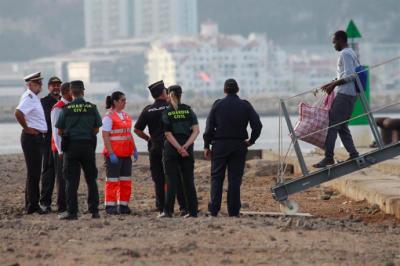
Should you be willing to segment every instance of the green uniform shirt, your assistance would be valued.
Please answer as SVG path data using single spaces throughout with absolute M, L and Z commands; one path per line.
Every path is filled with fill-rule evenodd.
M 173 106 L 166 108 L 162 115 L 162 119 L 165 132 L 171 132 L 177 141 L 182 145 L 185 143 L 192 133 L 192 126 L 198 125 L 198 122 L 196 114 L 193 111 L 190 106 L 183 104 L 178 104 L 178 110 L 174 110 Z M 167 156 L 175 156 L 179 154 L 173 146 L 166 140 L 164 154 Z M 190 147 L 189 152 L 193 151 L 193 147 Z
M 93 139 L 93 128 L 100 128 L 102 125 L 101 118 L 96 106 L 90 102 L 86 102 L 83 98 L 79 97 L 74 100 L 64 107 L 63 108 L 57 121 L 55 127 L 63 130 L 65 134 L 67 134 L 71 140 L 86 140 Z

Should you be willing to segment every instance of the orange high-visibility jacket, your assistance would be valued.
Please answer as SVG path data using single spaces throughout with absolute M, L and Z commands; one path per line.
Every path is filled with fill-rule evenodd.
M 115 155 L 119 157 L 128 157 L 132 156 L 135 146 L 132 134 L 131 135 L 132 120 L 126 112 L 122 112 L 123 120 L 118 116 L 117 112 L 110 112 L 106 114 L 112 121 L 112 128 L 110 132 L 110 141 L 112 149 Z M 104 146 L 103 154 L 109 157 L 109 153 Z

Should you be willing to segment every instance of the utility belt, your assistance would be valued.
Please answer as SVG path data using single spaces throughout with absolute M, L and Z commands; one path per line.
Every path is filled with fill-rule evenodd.
M 69 139 L 71 138 L 67 135 L 61 137 L 61 149 L 63 152 L 67 152 L 70 146 L 73 145 L 91 145 L 95 146 L 96 145 L 96 141 L 95 137 L 92 139 Z
M 241 142 L 246 140 L 246 138 L 215 138 L 210 142 L 212 143 L 218 141 L 224 141 L 233 142 L 238 141 L 236 142 Z
M 46 139 L 47 133 L 43 133 L 39 132 L 40 133 L 33 135 L 35 134 L 28 134 L 23 131 L 22 132 L 22 136 L 27 139 L 31 139 L 34 142 L 38 144 L 44 144 Z

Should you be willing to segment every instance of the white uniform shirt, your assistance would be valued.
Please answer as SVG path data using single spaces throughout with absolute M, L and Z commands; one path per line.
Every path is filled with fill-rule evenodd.
M 18 106 L 15 108 L 23 113 L 28 127 L 33 128 L 43 133 L 47 133 L 47 126 L 44 111 L 42 105 L 38 96 L 30 90 L 28 88 L 21 97 Z
M 62 110 L 62 108 L 56 107 L 54 107 L 50 115 L 51 119 L 52 133 L 53 134 L 52 137 L 56 147 L 59 154 L 61 154 L 63 153 L 61 149 L 61 137 L 62 136 L 58 135 L 58 130 L 55 126 L 58 119 Z M 61 102 L 62 101 L 66 104 L 68 104 L 70 102 L 63 98 L 61 98 Z

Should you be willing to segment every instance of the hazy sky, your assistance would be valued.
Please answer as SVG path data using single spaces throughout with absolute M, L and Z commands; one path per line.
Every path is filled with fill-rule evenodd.
M 354 19 L 362 32 L 365 41 L 372 42 L 400 42 L 400 35 L 397 31 L 400 27 L 400 0 L 255 0 L 198 0 L 199 22 L 210 19 L 219 23 L 222 32 L 247 34 L 251 32 L 258 32 L 265 33 L 279 44 L 285 46 L 297 45 L 303 47 L 318 44 L 326 44 L 330 42 L 329 37 L 336 29 L 345 28 L 350 19 Z M 0 61 L 11 61 L 22 60 L 69 51 L 84 46 L 84 39 L 83 0 L 1 0 L 0 5 Z

